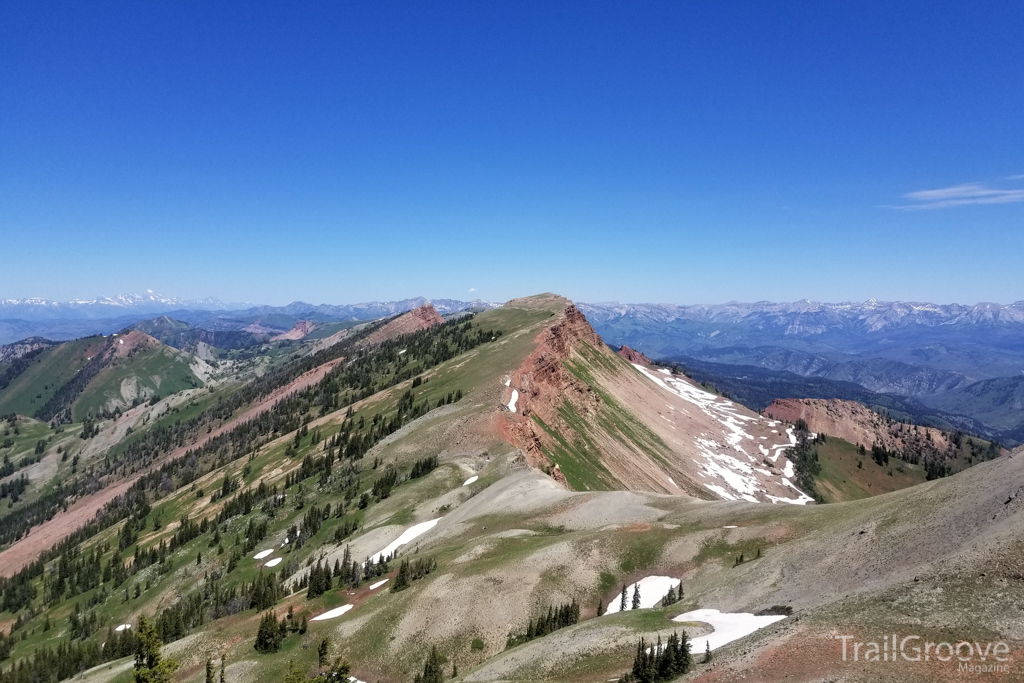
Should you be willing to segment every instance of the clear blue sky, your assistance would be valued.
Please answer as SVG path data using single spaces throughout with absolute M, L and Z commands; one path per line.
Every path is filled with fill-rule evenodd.
M 499 300 L 550 289 L 582 301 L 681 302 L 902 299 L 965 303 L 1024 300 L 1024 2 L 616 2 L 247 2 L 5 2 L 0 5 L 0 297 L 46 296 L 61 299 L 153 290 L 168 295 L 283 304 L 293 300 L 336 303 L 424 296 Z

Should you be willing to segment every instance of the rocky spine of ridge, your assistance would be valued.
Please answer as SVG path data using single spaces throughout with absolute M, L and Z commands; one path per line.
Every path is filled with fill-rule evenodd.
M 444 319 L 432 304 L 428 303 L 400 315 L 366 337 L 363 343 L 367 345 L 377 344 L 394 337 L 423 330 L 443 323 Z
M 631 363 L 638 363 L 647 365 L 651 364 L 651 360 L 643 354 L 623 344 L 617 352 L 619 356 Z
M 945 453 L 953 447 L 950 434 L 937 428 L 903 424 L 873 411 L 861 404 L 851 401 L 835 399 L 777 399 L 765 409 L 764 413 L 770 417 L 792 423 L 803 418 L 811 431 L 837 437 L 849 442 L 869 449 L 873 446 L 880 445 L 888 451 L 896 453 L 917 453 L 922 455 Z
M 505 412 L 502 431 L 511 443 L 525 452 L 529 465 L 536 467 L 551 467 L 550 463 L 541 446 L 548 437 L 532 418 L 536 416 L 553 427 L 562 423 L 557 409 L 562 400 L 569 401 L 580 415 L 586 418 L 595 416 L 600 406 L 600 400 L 591 387 L 571 373 L 562 362 L 569 358 L 578 345 L 587 344 L 600 351 L 604 346 L 603 341 L 576 306 L 569 302 L 560 314 L 558 320 L 536 338 L 537 348 L 513 374 L 510 384 L 518 393 L 515 413 Z M 569 486 L 559 471 L 555 478 L 567 487 Z

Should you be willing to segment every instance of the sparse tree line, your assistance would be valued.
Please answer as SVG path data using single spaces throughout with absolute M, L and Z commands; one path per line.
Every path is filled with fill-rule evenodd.
M 546 635 L 556 630 L 578 623 L 580 618 L 580 606 L 574 599 L 572 602 L 556 606 L 549 606 L 547 614 L 535 619 L 530 618 L 526 631 L 521 633 L 509 633 L 505 647 L 510 648 Z

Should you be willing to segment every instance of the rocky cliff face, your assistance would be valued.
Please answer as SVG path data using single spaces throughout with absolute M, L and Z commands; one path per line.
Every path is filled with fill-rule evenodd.
M 643 354 L 623 344 L 618 351 L 618 355 L 631 363 L 651 364 L 650 359 Z
M 843 439 L 854 444 L 862 445 L 869 449 L 877 444 L 892 452 L 944 452 L 950 448 L 950 435 L 939 429 L 921 426 L 905 425 L 873 411 L 856 402 L 833 399 L 777 399 L 763 411 L 770 417 L 792 423 L 799 419 L 805 420 L 810 430 Z
M 566 400 L 583 416 L 592 416 L 597 412 L 600 400 L 591 387 L 570 372 L 563 363 L 581 343 L 596 349 L 603 348 L 603 342 L 574 304 L 568 303 L 554 324 L 538 336 L 536 349 L 518 369 L 513 372 L 506 391 L 509 406 L 515 406 L 505 417 L 506 423 L 504 431 L 512 442 L 526 453 L 529 464 L 538 468 L 551 464 L 543 452 L 542 444 L 550 438 L 531 419 L 535 415 L 549 425 L 559 426 L 563 419 L 557 414 L 562 400 Z M 517 400 L 512 402 L 513 391 Z

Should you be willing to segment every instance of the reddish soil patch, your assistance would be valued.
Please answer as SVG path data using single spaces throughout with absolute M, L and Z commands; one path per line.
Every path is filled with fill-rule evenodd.
M 66 512 L 59 512 L 49 520 L 33 528 L 29 534 L 0 553 L 0 576 L 10 576 L 36 559 L 41 552 L 51 547 L 91 520 L 104 505 L 128 490 L 140 475 L 136 475 L 128 479 L 111 485 L 93 494 L 82 497 L 68 508 Z
M 369 335 L 362 343 L 369 345 L 380 343 L 394 337 L 426 329 L 443 323 L 444 319 L 431 304 L 428 303 L 420 307 L 406 312 Z
M 272 337 L 270 341 L 291 340 L 301 340 L 310 334 L 316 328 L 312 321 L 301 320 L 296 322 L 292 329 L 282 334 Z
M 955 658 L 950 661 L 908 661 L 901 658 L 867 662 L 861 657 L 854 661 L 852 644 L 848 644 L 846 661 L 843 657 L 843 641 L 837 637 L 846 634 L 797 625 L 792 632 L 752 652 L 744 652 L 715 660 L 710 665 L 696 664 L 696 670 L 702 673 L 692 680 L 702 683 L 722 683 L 735 681 L 758 682 L 791 681 L 795 683 L 817 683 L 821 681 L 899 681 L 903 683 L 937 683 L 943 681 L 963 680 L 964 674 L 960 672 Z M 1019 671 L 1014 671 L 1014 665 L 1020 653 L 1018 648 L 1013 648 L 1008 674 L 984 673 L 985 680 L 1002 681 L 1021 680 Z M 862 642 L 879 641 L 879 660 L 886 654 L 881 641 L 886 634 L 855 634 L 855 639 Z M 703 653 L 693 653 L 698 663 L 703 659 Z M 915 656 L 908 649 L 908 656 Z

